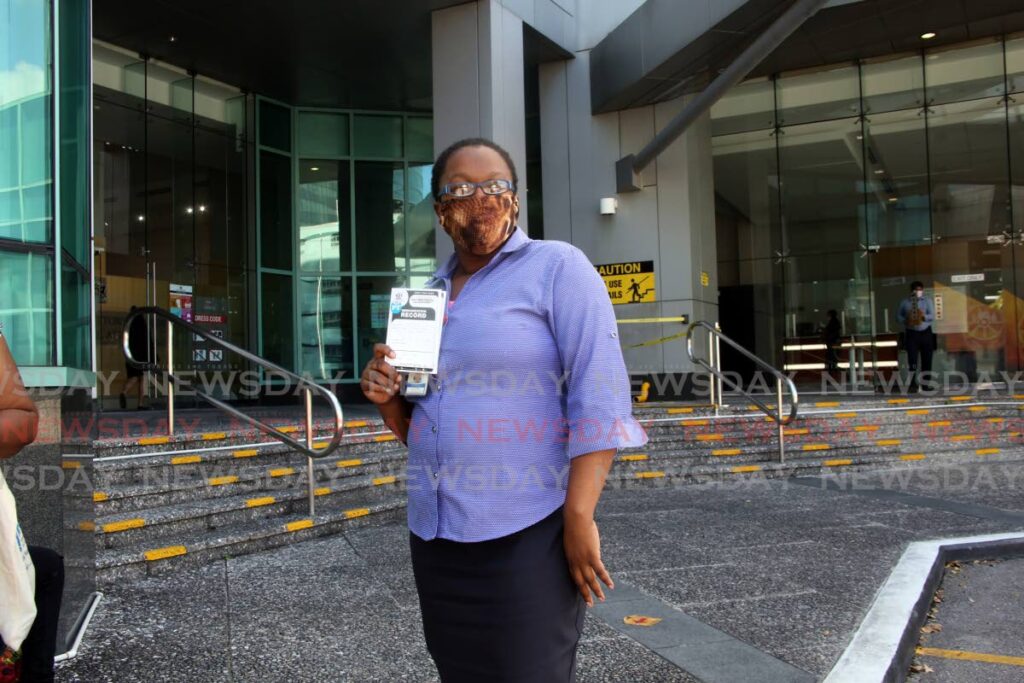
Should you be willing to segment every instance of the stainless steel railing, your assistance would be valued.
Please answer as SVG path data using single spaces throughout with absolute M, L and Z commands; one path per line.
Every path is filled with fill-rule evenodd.
M 739 344 L 723 334 L 717 325 L 704 321 L 695 321 L 688 327 L 686 335 L 687 354 L 691 362 L 709 371 L 712 377 L 710 389 L 711 402 L 717 415 L 722 402 L 722 387 L 724 382 L 732 390 L 740 392 L 778 425 L 779 462 L 785 462 L 784 427 L 796 419 L 798 410 L 798 395 L 796 387 L 791 378 L 750 352 Z M 721 364 L 721 342 L 724 342 L 776 379 L 776 402 L 774 410 L 755 395 L 749 392 L 722 371 Z M 706 331 L 706 347 L 708 351 L 708 360 L 697 356 L 694 347 L 694 332 L 698 330 Z M 790 398 L 788 415 L 783 415 L 783 385 L 787 388 Z
M 259 366 L 291 380 L 304 393 L 305 423 L 305 444 L 270 425 L 245 413 L 207 393 L 193 388 L 196 394 L 210 404 L 247 423 L 307 456 L 307 480 L 309 511 L 311 517 L 315 512 L 313 459 L 324 457 L 334 452 L 341 442 L 343 430 L 343 410 L 336 396 L 329 390 L 315 383 L 214 335 L 202 328 L 186 321 L 164 309 L 154 306 L 136 308 L 127 316 L 122 326 L 122 349 L 128 364 L 135 368 L 163 375 L 167 380 L 167 418 L 169 435 L 174 435 L 174 396 L 176 384 L 185 382 L 174 375 L 174 358 L 173 349 L 174 327 L 179 327 L 225 350 L 238 355 Z M 166 368 L 160 367 L 155 361 L 145 362 L 134 358 L 129 347 L 129 331 L 132 323 L 138 316 L 152 316 L 166 321 Z M 327 400 L 334 414 L 334 436 L 323 449 L 314 449 L 313 441 L 312 397 L 315 392 Z M 155 334 L 150 346 L 155 348 Z

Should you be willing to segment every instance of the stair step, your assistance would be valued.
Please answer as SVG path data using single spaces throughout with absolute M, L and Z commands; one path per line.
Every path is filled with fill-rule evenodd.
M 368 525 L 397 521 L 405 516 L 405 496 L 392 496 L 375 500 L 353 501 L 354 505 L 333 509 L 319 509 L 313 518 L 300 511 L 274 517 L 255 520 L 191 534 L 186 539 L 165 540 L 147 539 L 133 545 L 100 552 L 96 560 L 97 581 L 102 584 L 170 571 L 183 566 L 207 563 L 228 556 L 243 555 L 328 534 Z
M 273 491 L 256 491 L 228 496 L 194 500 L 141 511 L 128 511 L 98 517 L 94 524 L 95 540 L 98 548 L 115 548 L 134 544 L 142 540 L 175 537 L 185 537 L 211 529 L 306 510 L 308 494 L 303 482 L 296 482 L 292 487 Z M 399 488 L 403 479 L 399 474 L 352 477 L 315 488 L 317 508 L 359 507 L 358 502 L 365 499 L 378 499 Z

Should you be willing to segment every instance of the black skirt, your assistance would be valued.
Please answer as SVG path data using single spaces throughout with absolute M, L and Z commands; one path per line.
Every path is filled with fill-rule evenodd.
M 561 508 L 539 522 L 509 536 L 481 542 L 464 543 L 441 539 L 425 541 L 410 533 L 411 556 L 423 621 L 426 644 L 444 683 L 472 682 L 567 683 L 575 680 L 576 649 L 583 629 L 585 604 L 570 576 L 563 546 L 563 512 Z

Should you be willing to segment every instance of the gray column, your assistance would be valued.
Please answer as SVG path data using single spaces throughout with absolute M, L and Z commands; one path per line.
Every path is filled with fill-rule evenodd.
M 519 192 L 523 209 L 519 220 L 523 228 L 527 228 L 526 199 L 525 103 L 524 98 L 523 21 L 495 0 L 478 1 L 432 12 L 432 59 L 435 156 L 454 141 L 468 137 L 483 137 L 492 139 L 510 152 L 519 174 Z M 440 263 L 453 251 L 450 239 L 437 225 L 437 254 Z

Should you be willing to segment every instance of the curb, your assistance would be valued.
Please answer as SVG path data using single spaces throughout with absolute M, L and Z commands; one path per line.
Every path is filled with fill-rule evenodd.
M 879 591 L 847 648 L 822 683 L 899 683 L 905 680 L 919 636 L 919 630 L 926 618 L 931 599 L 943 576 L 945 563 L 952 560 L 965 560 L 1024 555 L 1024 532 L 948 538 L 911 543 Z

